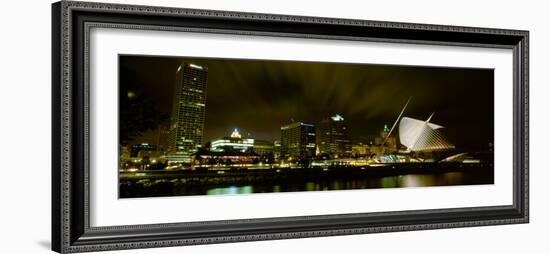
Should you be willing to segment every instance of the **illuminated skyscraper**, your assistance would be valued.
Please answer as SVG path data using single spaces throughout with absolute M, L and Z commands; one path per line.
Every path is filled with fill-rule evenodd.
M 387 124 L 385 124 L 379 136 L 375 138 L 375 146 L 373 150 L 376 154 L 383 154 L 392 153 L 397 151 L 397 142 L 395 137 L 391 136 L 390 135 L 390 130 Z
M 318 137 L 319 152 L 322 154 L 328 154 L 333 156 L 342 157 L 350 157 L 352 153 L 352 149 L 351 140 L 349 137 L 348 132 L 347 125 L 342 116 L 338 114 L 334 116 L 325 118 L 321 122 L 319 130 Z
M 277 159 L 281 156 L 281 141 L 279 140 L 275 140 L 273 143 L 273 148 L 274 158 Z
M 307 123 L 299 122 L 295 122 L 281 127 L 281 156 L 291 156 L 301 158 L 309 158 L 315 156 L 316 146 L 316 140 L 315 125 Z
M 387 138 L 389 134 L 390 130 L 387 125 L 388 124 L 385 124 L 383 129 L 380 135 L 383 138 Z
M 169 144 L 173 153 L 185 155 L 196 152 L 202 143 L 205 116 L 207 77 L 207 68 L 202 66 L 187 63 L 183 63 L 178 68 L 176 74 L 176 83 L 173 100 L 173 105 L 170 128 L 170 140 Z

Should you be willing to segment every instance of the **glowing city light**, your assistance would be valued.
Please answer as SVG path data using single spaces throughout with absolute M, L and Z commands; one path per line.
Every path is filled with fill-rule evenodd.
M 344 119 L 341 115 L 337 114 L 336 115 L 331 117 L 333 121 L 343 121 Z
M 189 64 L 189 67 L 197 69 L 203 70 L 203 67 L 195 64 Z
M 232 138 L 241 138 L 241 134 L 239 133 L 238 129 L 235 128 L 231 135 L 229 136 Z

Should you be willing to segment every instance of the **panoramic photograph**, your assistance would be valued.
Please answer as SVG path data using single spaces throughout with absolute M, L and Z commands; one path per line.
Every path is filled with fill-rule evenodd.
M 204 195 L 229 195 L 290 192 L 477 185 L 494 183 L 494 69 L 293 61 L 208 58 L 167 56 L 119 55 L 119 127 L 118 154 L 119 198 L 133 198 Z

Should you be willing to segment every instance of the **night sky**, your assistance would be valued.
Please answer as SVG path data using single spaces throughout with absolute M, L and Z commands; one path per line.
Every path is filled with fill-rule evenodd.
M 199 58 L 177 57 L 120 56 L 120 91 L 124 94 L 130 90 L 153 101 L 157 111 L 170 115 L 177 67 L 184 62 L 206 66 L 208 70 L 205 134 L 203 142 L 229 135 L 233 128 L 238 128 L 245 137 L 249 132 L 252 138 L 271 140 L 280 139 L 280 126 L 292 120 L 317 123 L 323 118 L 338 113 L 346 119 L 353 142 L 364 141 L 379 134 L 386 123 L 390 128 L 408 98 L 413 97 L 403 116 L 425 120 L 434 112 L 431 122 L 443 126 L 451 142 L 462 149 L 485 149 L 493 139 L 494 118 L 493 109 L 494 73 L 492 69 L 484 69 L 429 67 L 284 61 Z M 155 131 L 149 131 L 135 142 L 152 142 Z

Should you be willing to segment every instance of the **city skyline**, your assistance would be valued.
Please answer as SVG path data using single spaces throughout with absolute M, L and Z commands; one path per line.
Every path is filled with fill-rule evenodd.
M 432 186 L 493 183 L 493 70 L 454 68 L 286 61 L 120 56 L 119 77 L 119 195 L 124 198 L 135 197 L 185 195 L 214 195 L 277 192 Z
M 150 97 L 158 111 L 169 115 L 173 99 L 168 99 L 174 89 L 177 65 L 187 61 L 209 69 L 203 144 L 224 136 L 237 127 L 246 137 L 250 133 L 253 138 L 272 141 L 281 139 L 280 127 L 293 122 L 309 122 L 319 125 L 325 118 L 339 114 L 344 117 L 349 127 L 349 135 L 353 142 L 362 141 L 376 137 L 385 124 L 392 124 L 404 103 L 410 95 L 414 98 L 405 115 L 425 119 L 435 110 L 433 119 L 447 126 L 451 139 L 456 140 L 459 146 L 482 148 L 492 141 L 492 79 L 493 71 L 485 69 L 465 69 L 430 67 L 386 66 L 362 64 L 347 64 L 253 60 L 125 56 L 121 56 L 121 91 L 144 94 Z M 334 80 L 324 82 L 325 86 L 311 83 L 322 82 L 325 72 L 335 73 L 339 78 L 340 87 L 334 86 Z M 145 131 L 139 142 L 155 136 L 155 130 Z M 318 101 L 327 100 L 326 90 L 333 90 L 328 99 L 329 104 L 317 103 L 313 98 L 319 97 Z M 351 76 L 361 74 L 362 79 L 343 76 L 342 72 Z M 355 99 L 359 96 L 375 102 L 367 102 Z M 431 92 L 424 87 L 418 89 L 422 80 Z M 307 83 L 302 76 L 311 76 Z M 220 69 L 231 69 L 224 71 L 225 75 L 220 74 Z M 380 94 L 373 100 L 371 93 Z M 321 91 L 311 90 L 305 90 L 321 87 Z M 281 74 L 277 78 L 271 77 L 275 73 Z M 485 120 L 484 124 L 479 124 L 479 118 Z M 346 104 L 341 101 L 348 97 Z M 162 75 L 165 71 L 172 75 Z M 363 87 L 358 87 L 359 83 L 364 83 Z M 445 91 L 440 90 L 445 83 Z M 279 94 L 282 89 L 287 94 Z M 367 76 L 375 76 L 378 80 L 371 78 Z M 272 107 L 266 110 L 266 104 Z M 412 87 L 403 88 L 407 84 Z

